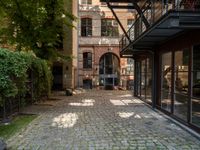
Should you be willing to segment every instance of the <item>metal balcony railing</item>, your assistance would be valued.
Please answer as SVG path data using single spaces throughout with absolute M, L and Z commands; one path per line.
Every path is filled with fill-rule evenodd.
M 172 10 L 177 11 L 195 11 L 199 10 L 200 12 L 200 0 L 162 0 L 154 2 L 156 1 L 154 0 L 149 0 L 149 6 L 145 8 L 147 9 L 142 10 L 144 15 L 149 23 L 150 25 L 150 27 L 164 15 L 168 12 Z M 129 36 L 130 40 L 124 35 L 122 35 L 122 38 L 119 43 L 120 47 L 120 51 L 123 51 L 130 43 L 131 42 L 135 41 L 140 35 L 148 29 L 145 25 L 142 20 L 142 18 L 139 14 L 135 17 L 137 18 L 133 24 L 127 32 L 128 36 Z

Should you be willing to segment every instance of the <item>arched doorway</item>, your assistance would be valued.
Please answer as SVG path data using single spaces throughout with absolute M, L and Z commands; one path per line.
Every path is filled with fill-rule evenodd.
M 104 86 L 105 89 L 113 89 L 114 87 L 119 85 L 120 69 L 120 63 L 119 59 L 115 54 L 111 53 L 107 53 L 101 56 L 103 57 L 100 58 L 99 67 L 99 84 L 100 86 Z

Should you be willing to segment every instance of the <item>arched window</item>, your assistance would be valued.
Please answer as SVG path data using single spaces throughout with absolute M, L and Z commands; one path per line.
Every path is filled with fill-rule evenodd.
M 88 52 L 84 52 L 86 53 L 83 53 L 83 68 L 92 68 L 92 53 Z
M 81 36 L 92 36 L 92 19 L 90 18 L 82 18 L 81 21 Z

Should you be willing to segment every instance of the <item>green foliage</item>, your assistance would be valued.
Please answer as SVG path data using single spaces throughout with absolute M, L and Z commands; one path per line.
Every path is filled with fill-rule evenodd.
M 34 98 L 37 99 L 40 97 L 44 96 L 48 96 L 50 94 L 52 82 L 51 82 L 53 78 L 52 75 L 50 68 L 45 60 L 42 60 L 38 58 L 34 60 L 32 64 L 33 76 L 34 80 L 33 81 L 33 86 L 38 88 L 35 88 L 34 91 Z
M 73 27 L 72 22 L 75 18 L 72 14 L 64 9 L 64 5 L 63 0 L 31 0 L 27 1 L 23 0 L 0 0 L 0 19 L 3 20 L 0 27 L 0 36 L 3 37 L 0 41 L 5 42 L 9 44 L 15 45 L 17 50 L 21 51 L 22 50 L 33 50 L 37 57 L 49 60 L 54 60 L 58 57 L 58 53 L 56 50 L 62 47 L 62 43 L 64 33 L 63 32 L 63 24 L 69 27 Z
M 2 100 L 6 98 L 13 97 L 17 95 L 19 93 L 20 95 L 24 92 L 26 79 L 27 77 L 26 72 L 27 70 L 30 65 L 30 61 L 28 60 L 26 60 L 26 56 L 19 53 L 20 52 L 15 53 L 4 49 L 0 49 L 0 96 Z M 18 88 L 17 85 L 20 85 Z
M 15 120 L 12 120 L 11 124 L 7 125 L 0 125 L 0 137 L 6 140 L 7 139 L 12 136 L 16 133 L 18 132 L 26 126 L 33 120 L 38 116 L 34 115 L 22 116 L 24 115 L 20 116 L 17 117 L 13 119 Z
M 41 97 L 43 93 L 49 94 L 50 92 L 52 78 L 51 71 L 48 67 L 48 66 L 47 62 L 36 57 L 30 52 L 29 53 L 25 52 L 14 52 L 4 49 L 0 49 L 0 104 L 2 105 L 4 101 L 5 100 L 11 97 L 13 97 L 20 96 L 21 98 L 25 97 L 25 96 L 28 91 L 27 85 L 27 81 L 30 80 L 27 74 L 31 71 L 33 75 L 33 87 L 37 90 L 33 90 L 34 92 L 34 97 L 39 98 Z

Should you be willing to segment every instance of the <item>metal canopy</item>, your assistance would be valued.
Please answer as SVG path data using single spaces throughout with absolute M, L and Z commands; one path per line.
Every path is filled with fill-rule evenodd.
M 190 29 L 200 29 L 200 11 L 191 12 L 185 11 L 178 11 L 180 12 L 174 11 L 170 11 L 162 17 L 152 26 L 139 36 L 136 40 L 132 42 L 120 52 L 121 56 L 132 53 L 133 55 L 135 52 L 139 52 L 139 50 L 153 50 L 155 46 L 156 46 L 160 45 L 168 40 L 173 38 L 178 34 L 179 34 L 185 30 Z

